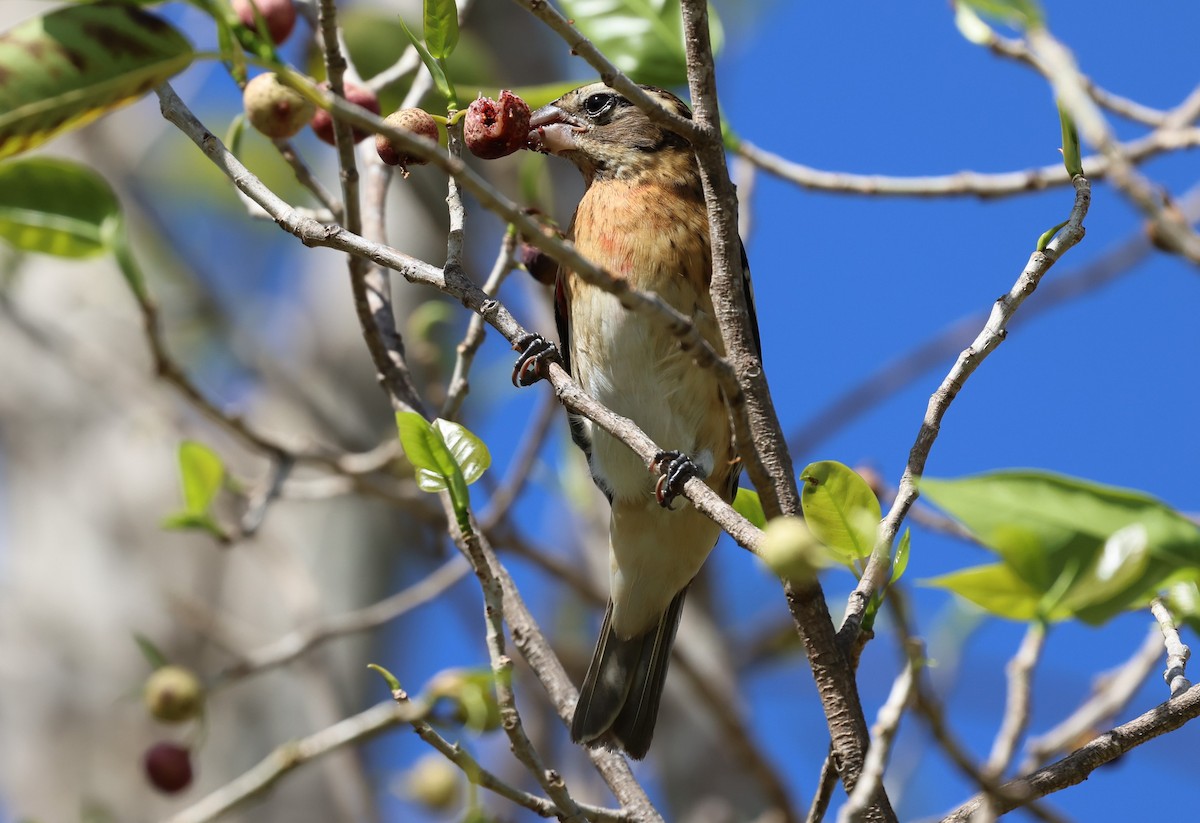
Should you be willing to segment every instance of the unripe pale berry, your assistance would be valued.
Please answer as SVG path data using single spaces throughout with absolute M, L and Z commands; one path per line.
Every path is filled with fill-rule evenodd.
M 438 141 L 438 131 L 436 122 L 431 115 L 419 108 L 409 108 L 396 111 L 384 119 L 388 124 L 396 128 L 410 132 L 414 135 L 436 142 Z M 388 165 L 398 165 L 404 168 L 410 165 L 422 165 L 428 162 L 425 159 L 408 154 L 398 145 L 393 143 L 381 134 L 376 134 L 376 147 L 381 160 Z
M 277 45 L 283 43 L 291 33 L 295 25 L 297 14 L 293 0 L 253 0 L 266 23 L 272 41 Z M 250 29 L 257 30 L 257 22 L 251 4 L 251 0 L 233 0 L 233 7 L 241 23 Z
M 343 84 L 345 97 L 348 102 L 355 104 L 377 115 L 380 113 L 379 100 L 373 91 L 351 83 L 347 82 Z M 333 118 L 330 112 L 323 109 L 318 109 L 312 118 L 310 125 L 318 138 L 331 145 L 335 145 Z M 357 143 L 366 138 L 368 134 L 356 128 L 353 131 L 353 141 Z M 330 89 L 329 82 L 323 82 L 320 87 L 326 90 Z
M 494 159 L 514 153 L 527 145 L 529 135 L 530 109 L 523 99 L 507 90 L 502 90 L 499 100 L 480 98 L 472 102 L 468 110 L 464 126 L 464 140 L 468 149 L 476 156 L 485 159 Z
M 189 750 L 185 747 L 169 742 L 160 742 L 148 749 L 143 757 L 143 765 L 147 778 L 154 787 L 165 793 L 178 793 L 189 786 L 193 778 L 193 772 Z
M 275 73 L 267 72 L 255 77 L 247 83 L 243 95 L 244 106 L 247 118 L 253 127 L 271 139 L 285 139 L 294 136 L 311 120 L 316 110 L 315 106 L 297 91 L 282 84 Z
M 146 680 L 143 691 L 143 699 L 148 711 L 157 719 L 167 723 L 180 723 L 197 717 L 203 708 L 204 696 L 204 687 L 193 672 L 180 666 L 166 665 L 155 670 Z

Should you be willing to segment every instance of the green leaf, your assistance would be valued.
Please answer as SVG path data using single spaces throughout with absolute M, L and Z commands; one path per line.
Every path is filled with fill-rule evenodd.
M 1069 223 L 1069 220 L 1059 223 L 1040 235 L 1036 245 L 1037 251 L 1045 251 L 1049 244 L 1061 229 Z
M 890 583 L 894 583 L 900 579 L 906 570 L 910 556 L 911 542 L 911 536 L 910 529 L 906 528 L 899 542 L 892 564 L 892 571 Z
M 180 445 L 178 456 L 186 512 L 195 515 L 207 514 L 221 489 L 226 474 L 222 459 L 213 450 L 201 443 L 194 441 L 186 441 Z
M 190 530 L 206 532 L 221 542 L 230 542 L 230 536 L 217 522 L 211 515 L 186 512 L 180 512 L 164 518 L 161 524 L 162 528 L 169 530 Z
M 744 487 L 739 487 L 732 505 L 736 511 L 760 529 L 765 529 L 767 521 L 761 502 L 759 494 L 755 491 Z
M 637 82 L 669 87 L 686 85 L 686 57 L 679 0 L 561 0 L 562 12 L 619 68 Z M 723 32 L 716 11 L 709 6 L 710 33 L 714 55 L 719 52 L 723 39 Z
M 11 156 L 41 144 L 60 133 L 85 124 L 140 97 L 187 67 L 193 58 L 192 46 L 181 34 L 161 18 L 131 5 L 110 2 L 65 7 L 32 19 L 0 35 L 0 158 Z
M 457 109 L 457 98 L 456 93 L 439 61 L 434 57 L 424 43 L 416 37 L 401 17 L 399 21 L 405 34 L 416 49 L 426 67 L 429 71 L 436 87 L 446 100 L 449 107 Z
M 923 585 L 941 588 L 951 591 L 972 602 L 994 615 L 1018 621 L 1028 621 L 1040 619 L 1059 620 L 1070 616 L 1069 610 L 1061 609 L 1047 615 L 1041 614 L 1042 602 L 1042 593 L 1029 586 L 1006 565 L 1000 563 L 970 568 L 922 581 Z
M 1062 149 L 1064 165 L 1068 173 L 1072 178 L 1083 173 L 1080 144 L 1076 127 L 1073 119 L 1059 102 L 1057 106 L 1060 120 L 1062 139 Z
M 425 41 L 432 56 L 439 59 L 446 59 L 454 50 L 459 39 L 458 14 L 455 0 L 424 0 L 424 31 Z
M 451 476 L 461 473 L 441 436 L 427 420 L 414 412 L 397 412 L 396 417 L 398 432 L 404 452 L 416 470 L 416 477 L 419 488 L 430 493 L 449 489 Z
M 1141 604 L 1159 588 L 1171 582 L 1200 575 L 1200 532 L 1194 524 L 1156 499 L 1142 493 L 1048 473 L 1033 471 L 1006 471 L 949 481 L 923 478 L 920 492 L 963 523 L 983 544 L 1000 555 L 1007 567 L 1033 591 L 1054 601 L 1055 610 L 1071 612 L 1087 622 L 1100 623 L 1123 610 Z
M 169 661 L 165 654 L 147 637 L 139 633 L 134 633 L 133 638 L 142 654 L 153 670 L 169 665 Z
M 21 250 L 72 258 L 90 257 L 110 250 L 115 237 L 122 231 L 122 215 L 119 201 L 106 181 L 88 167 L 70 161 L 47 157 L 36 157 L 0 164 L 0 237 Z
M 403 691 L 398 680 L 390 671 L 379 665 L 373 663 L 367 665 L 367 668 L 376 672 L 382 676 L 392 692 L 398 692 Z
M 881 512 L 878 500 L 864 479 L 850 468 L 836 461 L 821 461 L 808 465 L 800 475 L 802 481 L 801 502 L 805 520 L 815 536 L 831 549 L 848 560 L 869 556 L 876 539 Z
M 982 17 L 1000 22 L 1018 29 L 1028 29 L 1044 26 L 1045 16 L 1039 4 L 1034 0 L 957 0 L 958 5 L 968 7 Z
M 491 464 L 491 457 L 487 446 L 475 435 L 465 427 L 458 423 L 438 418 L 431 425 L 438 432 L 462 474 L 465 483 L 469 485 L 477 481 Z

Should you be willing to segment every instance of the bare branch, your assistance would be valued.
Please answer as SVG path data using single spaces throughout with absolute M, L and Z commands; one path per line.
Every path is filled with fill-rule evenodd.
M 743 140 L 734 147 L 739 155 L 770 174 L 808 190 L 839 194 L 853 194 L 873 196 L 931 198 L 936 197 L 969 196 L 985 199 L 1002 197 L 1067 185 L 1071 180 L 1061 162 L 1027 170 L 997 173 L 965 171 L 947 175 L 905 177 L 820 170 L 787 159 Z M 1177 126 L 1165 126 L 1141 138 L 1118 145 L 1121 154 L 1131 162 L 1140 162 L 1165 153 L 1200 146 L 1200 129 Z M 1090 179 L 1108 177 L 1114 165 L 1110 159 L 1102 155 L 1084 158 L 1084 175 Z
M 1130 659 L 1115 670 L 1097 678 L 1090 696 L 1069 716 L 1053 728 L 1028 742 L 1026 758 L 1018 770 L 1021 774 L 1032 772 L 1054 754 L 1068 752 L 1076 748 L 1080 740 L 1091 738 L 1097 730 L 1106 726 L 1128 705 L 1162 655 L 1162 635 L 1157 625 L 1151 628 L 1141 646 Z
M 884 772 L 903 713 L 912 698 L 917 668 L 922 663 L 911 656 L 895 681 L 887 699 L 880 709 L 875 723 L 872 727 L 872 741 L 865 758 L 859 781 L 838 815 L 838 823 L 848 823 L 865 819 L 868 806 L 877 792 L 882 792 Z
M 995 302 L 987 322 L 973 343 L 965 349 L 931 398 L 901 479 L 896 499 L 881 524 L 879 539 L 864 573 L 851 597 L 840 632 L 844 642 L 857 635 L 862 616 L 870 599 L 886 580 L 890 562 L 890 552 L 901 523 L 918 496 L 917 485 L 947 410 L 965 383 L 983 361 L 1004 339 L 1012 316 L 1038 285 L 1045 274 L 1061 256 L 1084 237 L 1083 221 L 1090 205 L 1090 185 L 1086 178 L 1078 176 L 1074 179 L 1075 199 L 1068 221 L 1044 250 L 1035 251 L 1010 291 Z
M 237 663 L 223 671 L 216 679 L 217 685 L 287 664 L 332 639 L 377 628 L 438 597 L 466 575 L 470 567 L 461 556 L 455 556 L 421 580 L 369 606 L 324 620 L 313 625 L 295 630 L 246 655 Z
M 297 768 L 337 749 L 364 741 L 382 732 L 420 717 L 427 708 L 414 704 L 400 706 L 388 700 L 338 722 L 309 736 L 281 745 L 256 765 L 199 801 L 167 819 L 166 823 L 206 823 L 217 819 L 269 790 L 282 778 Z
M 1173 618 L 1160 597 L 1151 601 L 1151 610 L 1161 631 L 1167 655 L 1166 671 L 1164 673 L 1164 680 L 1168 684 L 1171 696 L 1175 697 L 1191 688 L 1190 681 L 1186 678 L 1185 667 L 1190 654 L 1189 648 L 1182 642 Z
M 1096 769 L 1150 740 L 1179 728 L 1200 714 L 1200 687 L 1195 686 L 1129 722 L 1104 733 L 1066 757 L 1030 775 L 1009 781 L 998 788 L 999 797 L 992 799 L 1001 814 L 1024 805 L 1031 799 L 1038 798 L 1082 782 Z M 944 817 L 942 823 L 967 823 L 985 802 L 983 796 L 977 796 Z
M 1033 671 L 1042 653 L 1046 636 L 1046 625 L 1037 621 L 1029 626 L 1017 654 L 1007 663 L 1008 689 L 1005 712 L 990 755 L 983 772 L 994 779 L 1001 778 L 1013 759 L 1017 746 L 1029 723 L 1031 708 L 1031 682 Z

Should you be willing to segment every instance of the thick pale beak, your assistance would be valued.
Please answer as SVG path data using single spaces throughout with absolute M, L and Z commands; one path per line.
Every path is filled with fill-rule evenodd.
M 530 122 L 529 147 L 542 153 L 558 154 L 577 150 L 577 135 L 587 129 L 586 124 L 568 114 L 552 102 L 532 113 Z

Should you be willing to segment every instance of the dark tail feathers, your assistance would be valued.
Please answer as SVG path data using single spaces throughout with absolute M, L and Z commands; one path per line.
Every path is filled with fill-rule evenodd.
M 618 638 L 611 628 L 612 601 L 608 606 L 594 654 L 583 684 L 571 727 L 573 742 L 596 743 L 608 732 L 633 759 L 643 759 L 650 747 L 674 639 L 678 626 L 687 589 L 686 587 L 675 596 L 656 627 L 641 635 L 625 640 Z

